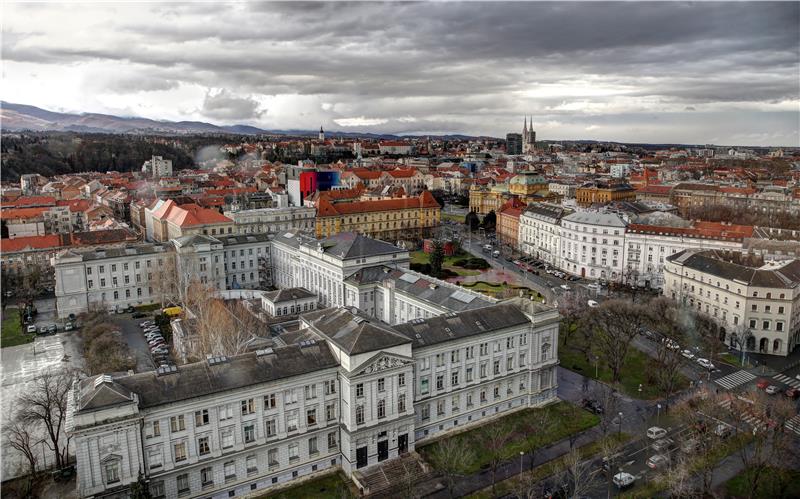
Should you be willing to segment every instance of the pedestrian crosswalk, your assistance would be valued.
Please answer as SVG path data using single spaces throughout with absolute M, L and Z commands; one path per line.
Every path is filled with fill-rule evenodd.
M 738 418 L 749 425 L 754 428 L 760 428 L 765 425 L 764 421 L 751 413 L 747 410 L 742 410 L 737 412 L 734 416 Z M 732 401 L 732 398 L 726 398 L 719 402 L 720 406 L 726 409 L 730 409 Z
M 740 370 L 715 380 L 715 382 L 724 388 L 729 389 L 729 390 L 753 380 L 756 376 L 744 370 Z
M 792 378 L 783 374 L 776 374 L 773 378 L 778 381 L 794 388 L 800 388 L 800 380 L 796 379 L 797 378 Z
M 800 435 L 800 413 L 789 420 L 785 423 L 786 428 L 798 435 Z

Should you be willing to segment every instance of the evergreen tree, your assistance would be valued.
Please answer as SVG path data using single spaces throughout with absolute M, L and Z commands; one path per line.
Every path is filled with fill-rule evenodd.
M 483 226 L 487 231 L 491 231 L 495 230 L 496 226 L 496 215 L 493 209 L 485 216 L 483 222 Z
M 434 276 L 438 276 L 441 272 L 444 259 L 444 247 L 441 241 L 437 240 L 434 240 L 433 245 L 433 250 L 430 257 L 431 273 Z

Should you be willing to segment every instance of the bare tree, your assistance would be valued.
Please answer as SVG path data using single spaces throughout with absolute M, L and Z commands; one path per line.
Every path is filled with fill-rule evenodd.
M 32 380 L 32 387 L 21 394 L 18 400 L 18 416 L 21 423 L 34 427 L 41 425 L 44 429 L 47 435 L 45 442 L 53 453 L 55 458 L 56 467 L 61 468 L 67 463 L 69 442 L 70 438 L 66 435 L 64 427 L 67 415 L 67 408 L 68 396 L 75 376 L 74 372 L 63 370 L 49 370 L 41 373 Z
M 539 408 L 530 413 L 529 417 L 520 418 L 517 424 L 519 431 L 523 433 L 524 438 L 528 441 L 529 467 L 530 470 L 534 470 L 535 464 L 536 451 L 541 447 L 536 440 L 538 436 L 548 434 L 550 430 L 556 423 L 551 416 L 550 412 L 543 408 Z
M 161 264 L 147 269 L 148 273 L 148 281 L 153 290 L 153 294 L 158 300 L 162 307 L 181 303 L 181 284 L 185 281 L 179 274 L 176 259 L 176 255 L 172 253 L 167 253 L 160 257 Z
M 599 426 L 604 437 L 609 435 L 611 431 L 616 424 L 616 419 L 618 411 L 619 402 L 615 395 L 614 390 L 607 385 L 602 383 L 596 383 L 591 393 L 593 397 L 602 407 L 603 411 L 600 417 Z
M 577 290 L 561 296 L 558 300 L 558 309 L 561 316 L 561 329 L 559 334 L 563 336 L 565 345 L 569 343 L 569 339 L 578 327 L 586 309 L 585 295 L 577 292 Z
M 486 425 L 481 432 L 481 442 L 488 454 L 491 472 L 492 488 L 492 496 L 495 492 L 496 476 L 496 472 L 505 457 L 504 452 L 505 448 L 511 439 L 513 432 L 511 428 L 503 424 L 494 423 Z
M 563 458 L 564 467 L 562 483 L 566 485 L 569 498 L 577 499 L 586 495 L 595 484 L 595 476 L 592 469 L 591 461 L 584 460 L 579 449 L 574 448 Z
M 651 371 L 653 377 L 665 396 L 669 397 L 673 392 L 679 377 L 679 372 L 683 359 L 680 351 L 675 345 L 684 345 L 686 337 L 685 330 L 687 323 L 685 317 L 689 312 L 675 305 L 673 301 L 665 297 L 661 297 L 650 301 L 648 305 L 648 325 L 656 335 L 655 341 L 656 347 L 656 361 L 659 367 Z
M 28 479 L 27 486 L 29 492 L 32 488 L 37 469 L 38 459 L 34 447 L 37 442 L 35 436 L 33 435 L 35 426 L 24 423 L 14 414 L 10 419 L 4 422 L 2 432 L 4 441 L 13 449 L 23 456 L 28 466 Z
M 253 314 L 239 303 L 227 304 L 217 296 L 216 290 L 196 282 L 187 288 L 186 297 L 186 305 L 188 309 L 195 317 L 193 324 L 197 337 L 197 341 L 192 343 L 196 349 L 192 353 L 192 357 L 203 358 L 208 355 L 220 355 L 231 356 L 246 352 L 247 342 L 264 327 L 263 323 Z
M 619 382 L 621 370 L 632 342 L 640 332 L 646 318 L 646 307 L 623 300 L 609 300 L 588 311 L 583 320 L 585 334 L 589 335 L 596 347 L 602 355 L 612 374 L 612 382 Z
M 446 438 L 436 443 L 431 454 L 431 463 L 436 470 L 440 472 L 444 476 L 447 486 L 448 493 L 450 498 L 454 498 L 453 494 L 457 478 L 467 473 L 470 464 L 474 458 L 472 449 L 463 438 L 457 436 L 452 438 Z
M 601 453 L 603 457 L 608 498 L 611 498 L 612 482 L 613 477 L 616 473 L 620 462 L 622 445 L 620 441 L 612 437 L 604 437 L 600 442 Z

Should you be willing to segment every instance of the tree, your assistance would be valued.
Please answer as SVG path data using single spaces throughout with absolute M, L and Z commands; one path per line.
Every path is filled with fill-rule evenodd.
M 478 229 L 480 225 L 480 221 L 478 216 L 475 211 L 470 211 L 465 218 L 465 224 L 470 232 L 474 232 Z
M 497 218 L 494 210 L 491 210 L 484 218 L 482 224 L 484 229 L 488 231 L 494 231 L 496 227 Z
M 161 256 L 157 261 L 164 262 L 152 269 L 148 269 L 148 279 L 154 291 L 154 295 L 158 300 L 162 307 L 180 303 L 183 292 L 180 284 L 185 282 L 179 276 L 175 253 L 165 254 L 162 261 Z
M 668 298 L 660 297 L 650 301 L 647 308 L 648 312 L 648 327 L 655 333 L 656 359 L 658 368 L 651 371 L 654 380 L 667 398 L 671 395 L 678 380 L 680 368 L 683 362 L 683 357 L 679 349 L 669 347 L 675 345 L 685 345 L 686 332 L 690 325 L 691 320 L 687 321 L 687 316 L 690 320 L 692 312 L 684 309 Z
M 536 452 L 541 446 L 539 444 L 539 435 L 547 434 L 556 422 L 552 419 L 550 411 L 543 409 L 536 409 L 526 417 L 520 418 L 517 424 L 528 444 L 529 466 L 531 471 L 534 469 Z
M 601 405 L 604 411 L 600 415 L 599 426 L 604 437 L 608 436 L 617 424 L 617 417 L 619 404 L 613 389 L 604 383 L 595 383 L 592 393 L 592 397 Z
M 583 460 L 580 450 L 573 447 L 563 460 L 565 467 L 562 476 L 561 483 L 566 487 L 567 497 L 574 499 L 578 499 L 585 496 L 594 485 L 595 480 L 590 460 Z
M 27 489 L 26 493 L 30 492 L 33 487 L 33 482 L 36 474 L 38 459 L 34 447 L 36 443 L 36 438 L 33 434 L 36 427 L 22 422 L 18 416 L 18 414 L 14 414 L 10 419 L 4 422 L 2 430 L 3 440 L 13 449 L 22 455 L 27 463 L 28 467 L 28 479 L 26 485 Z
M 583 324 L 584 333 L 591 339 L 611 371 L 613 383 L 619 382 L 621 370 L 632 342 L 640 332 L 646 317 L 646 307 L 623 300 L 616 299 L 606 301 L 594 308 L 589 309 L 584 317 Z
M 447 486 L 449 497 L 454 498 L 453 494 L 457 478 L 467 474 L 470 464 L 474 458 L 472 449 L 465 439 L 457 436 L 450 438 L 446 438 L 436 443 L 431 455 L 431 463 L 436 470 L 440 472 L 444 476 Z
M 496 472 L 505 457 L 504 453 L 506 445 L 510 442 L 513 431 L 509 426 L 502 424 L 496 423 L 487 425 L 481 431 L 481 441 L 488 455 L 491 472 L 492 488 L 492 496 L 495 496 Z
M 564 343 L 568 344 L 571 336 L 577 330 L 586 309 L 585 295 L 580 293 L 576 290 L 559 297 L 558 302 L 558 308 L 561 318 L 561 328 L 560 333 L 564 339 Z
M 34 427 L 39 426 L 43 427 L 47 435 L 45 442 L 53 453 L 55 458 L 56 467 L 60 469 L 67 463 L 68 448 L 70 439 L 65 433 L 64 426 L 66 421 L 68 398 L 76 373 L 66 370 L 47 370 L 38 375 L 32 380 L 30 389 L 21 394 L 17 402 L 19 422 Z
M 441 241 L 437 239 L 433 241 L 433 247 L 429 262 L 431 266 L 431 273 L 434 277 L 439 276 L 441 272 L 444 259 L 444 247 Z
M 263 329 L 264 325 L 253 313 L 238 302 L 229 305 L 217 296 L 215 290 L 198 282 L 193 282 L 186 291 L 186 308 L 195 318 L 186 322 L 196 335 L 196 341 L 190 342 L 192 349 L 190 356 L 196 358 L 204 359 L 207 355 L 218 356 L 232 356 L 240 354 L 247 350 L 247 342 Z
M 130 499 L 151 499 L 152 496 L 149 490 L 149 486 L 144 476 L 140 470 L 138 476 L 137 481 L 131 484 L 130 491 Z

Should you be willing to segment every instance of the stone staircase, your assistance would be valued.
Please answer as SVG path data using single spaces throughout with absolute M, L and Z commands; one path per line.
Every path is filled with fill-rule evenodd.
M 402 456 L 371 467 L 365 470 L 354 472 L 358 481 L 364 488 L 364 495 L 368 497 L 406 497 L 412 484 L 419 483 L 429 477 L 432 473 L 429 467 L 415 451 Z

